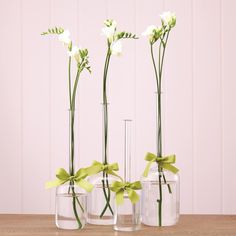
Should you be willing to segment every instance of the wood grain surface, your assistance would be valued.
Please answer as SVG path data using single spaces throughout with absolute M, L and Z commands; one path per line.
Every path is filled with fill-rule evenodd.
M 160 236 L 164 235 L 168 235 L 186 236 L 184 235 L 193 236 L 203 235 L 210 236 L 236 236 L 236 216 L 198 215 L 181 215 L 178 225 L 171 227 L 162 227 L 162 228 L 142 226 L 142 228 L 140 231 L 125 233 L 127 232 L 117 232 L 113 230 L 112 226 L 103 226 L 87 225 L 84 229 L 79 231 L 75 230 L 63 230 L 57 229 L 54 223 L 54 216 L 50 215 L 16 215 L 8 214 L 6 215 L 0 215 L 0 235 L 3 236 L 40 236 L 50 235 L 61 236 L 65 235 L 70 236 L 70 235 L 93 236 L 120 236 L 124 235 L 137 236 L 152 236 L 156 235 Z

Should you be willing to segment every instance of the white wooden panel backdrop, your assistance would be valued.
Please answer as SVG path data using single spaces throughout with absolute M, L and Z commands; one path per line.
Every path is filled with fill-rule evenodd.
M 101 142 L 102 124 L 101 120 L 102 74 L 106 46 L 105 39 L 100 35 L 103 19 L 112 18 L 117 20 L 119 28 L 138 33 L 144 32 L 147 25 L 159 23 L 159 14 L 166 9 L 177 13 L 177 25 L 171 35 L 165 63 L 165 79 L 163 91 L 164 101 L 164 123 L 165 143 L 164 148 L 166 153 L 177 153 L 177 165 L 181 170 L 181 213 L 236 214 L 235 155 L 236 112 L 235 107 L 236 94 L 235 67 L 234 59 L 236 52 L 235 42 L 236 38 L 236 30 L 233 24 L 236 20 L 236 2 L 232 0 L 103 0 L 96 1 L 87 0 L 0 0 L 0 101 L 1 105 L 0 140 L 0 187 L 1 191 L 0 202 L 0 213 L 48 213 L 54 210 L 54 190 L 44 190 L 45 181 L 54 178 L 55 169 L 62 166 L 67 167 L 68 149 L 68 138 L 67 59 L 65 50 L 57 40 L 41 37 L 40 33 L 49 27 L 60 26 L 70 29 L 73 39 L 89 49 L 93 75 L 84 74 L 79 86 L 78 110 L 79 114 L 79 165 L 89 165 L 93 159 L 101 159 Z M 141 38 L 135 41 L 131 40 L 124 41 L 124 52 L 122 57 L 112 58 L 109 73 L 110 129 L 110 161 L 119 161 L 123 168 L 123 119 L 128 118 L 133 119 L 133 176 L 138 177 L 142 172 L 145 163 L 143 159 L 146 151 L 155 151 L 155 141 L 154 80 L 147 39 Z

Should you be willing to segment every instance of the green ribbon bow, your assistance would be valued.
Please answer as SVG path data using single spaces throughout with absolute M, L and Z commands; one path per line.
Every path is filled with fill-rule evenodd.
M 73 181 L 74 183 L 78 185 L 82 188 L 86 190 L 87 192 L 91 192 L 93 188 L 93 185 L 84 179 L 88 176 L 88 175 L 85 169 L 83 168 L 79 169 L 76 173 L 75 175 L 71 176 L 65 169 L 61 168 L 60 167 L 57 171 L 56 175 L 57 179 L 46 183 L 46 187 L 47 189 L 61 185 L 69 181 Z
M 135 190 L 139 190 L 142 189 L 142 186 L 140 181 L 137 181 L 132 183 L 128 182 L 124 182 L 114 181 L 112 184 L 110 189 L 114 192 L 116 193 L 116 201 L 117 205 L 119 205 L 123 204 L 124 200 L 124 193 L 127 192 L 129 198 L 134 205 L 138 200 L 139 202 L 139 196 L 136 192 Z
M 121 179 L 122 178 L 113 171 L 118 171 L 119 169 L 118 163 L 109 164 L 105 164 L 95 161 L 94 160 L 91 166 L 86 168 L 86 171 L 88 175 L 93 175 L 103 171 L 108 174 L 113 175 Z
M 148 152 L 146 155 L 145 160 L 149 162 L 148 163 L 144 171 L 143 176 L 146 177 L 147 177 L 149 170 L 153 162 L 157 162 L 160 167 L 164 169 L 168 170 L 175 174 L 180 170 L 171 164 L 174 164 L 175 162 L 175 155 L 172 155 L 164 157 L 157 157 L 155 154 L 151 153 Z

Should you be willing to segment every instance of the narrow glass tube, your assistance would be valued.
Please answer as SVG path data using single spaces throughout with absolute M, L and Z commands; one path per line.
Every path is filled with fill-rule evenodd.
M 121 231 L 134 231 L 139 230 L 141 226 L 140 211 L 140 199 L 136 204 L 132 204 L 132 203 L 129 198 L 127 193 L 125 191 L 124 196 L 124 204 L 120 205 L 115 204 L 115 221 L 114 230 Z M 131 180 L 131 125 L 132 121 L 130 120 L 126 120 L 124 121 L 125 127 L 125 135 L 124 150 L 125 148 L 124 157 L 125 157 L 124 162 L 124 181 L 126 182 L 130 182 Z M 140 195 L 139 191 L 135 191 Z

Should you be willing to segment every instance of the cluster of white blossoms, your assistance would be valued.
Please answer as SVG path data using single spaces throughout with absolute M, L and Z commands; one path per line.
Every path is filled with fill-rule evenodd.
M 117 36 L 116 32 L 117 22 L 114 20 L 106 20 L 104 21 L 105 27 L 102 28 L 102 34 L 106 36 L 110 45 L 110 49 L 112 54 L 117 56 L 121 55 L 122 51 L 122 47 L 121 40 L 116 37 Z
M 81 59 L 80 54 L 80 50 L 82 50 L 82 49 L 76 46 L 73 46 L 71 47 L 72 42 L 70 38 L 70 34 L 69 30 L 64 30 L 64 32 L 58 35 L 58 38 L 60 42 L 64 43 L 64 44 L 69 50 L 67 52 L 69 56 L 74 58 L 77 62 L 78 63 L 79 63 Z
M 157 27 L 158 26 L 152 25 L 148 26 L 145 32 L 142 33 L 143 36 L 148 36 L 149 38 L 150 43 L 155 43 L 165 32 L 169 31 L 175 26 L 176 22 L 176 17 L 175 13 L 171 13 L 169 10 L 168 12 L 164 12 L 164 13 L 160 15 L 161 19 L 162 25 Z

